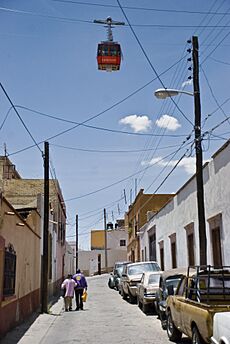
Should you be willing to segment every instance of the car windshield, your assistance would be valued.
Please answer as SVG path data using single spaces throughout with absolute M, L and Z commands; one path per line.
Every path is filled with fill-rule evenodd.
M 142 274 L 143 272 L 152 271 L 159 271 L 160 269 L 157 263 L 142 263 L 144 264 L 133 265 L 129 267 L 128 268 L 128 273 L 129 275 L 133 275 Z
M 172 285 L 174 289 L 177 288 L 178 284 L 181 279 L 181 277 L 176 277 L 178 278 L 170 278 L 166 280 L 166 287 L 169 287 L 167 286 Z
M 117 270 L 117 274 L 120 278 L 121 277 L 123 269 L 123 266 L 119 266 L 116 270 Z
M 161 274 L 153 274 L 149 275 L 148 285 L 149 284 L 158 284 L 159 283 L 160 275 Z

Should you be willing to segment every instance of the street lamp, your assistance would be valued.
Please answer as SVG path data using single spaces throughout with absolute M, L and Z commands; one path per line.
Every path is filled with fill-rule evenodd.
M 191 96 L 195 96 L 194 95 L 192 92 L 182 91 L 184 90 L 170 89 L 165 88 L 167 89 L 157 89 L 154 93 L 155 96 L 159 99 L 166 99 L 168 97 L 176 96 L 182 93 L 182 94 L 186 94 Z
M 195 35 L 192 38 L 193 52 L 192 50 L 193 62 L 193 85 L 194 93 L 181 90 L 169 89 L 159 89 L 154 92 L 155 96 L 159 99 L 165 99 L 168 97 L 176 96 L 179 94 L 186 94 L 194 97 L 194 102 L 195 121 L 194 126 L 195 140 L 196 162 L 196 173 L 197 195 L 198 224 L 199 232 L 200 263 L 200 265 L 207 265 L 207 243 L 205 221 L 204 193 L 203 180 L 203 159 L 202 155 L 201 134 L 201 109 L 200 100 L 199 77 L 199 67 L 198 44 L 198 39 Z

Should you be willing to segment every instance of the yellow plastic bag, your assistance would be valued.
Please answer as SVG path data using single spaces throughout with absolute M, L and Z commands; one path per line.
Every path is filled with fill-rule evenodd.
M 82 297 L 82 301 L 85 302 L 86 302 L 87 298 L 87 291 L 84 291 Z

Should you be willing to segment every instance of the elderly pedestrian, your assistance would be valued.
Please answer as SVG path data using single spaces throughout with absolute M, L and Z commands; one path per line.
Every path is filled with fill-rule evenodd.
M 74 289 L 77 285 L 77 284 L 74 279 L 73 279 L 71 274 L 68 274 L 68 276 L 63 282 L 61 286 L 61 288 L 65 290 L 64 299 L 65 311 L 72 311 L 72 300 L 74 296 Z
M 84 275 L 79 268 L 76 273 L 73 277 L 73 278 L 77 284 L 77 285 L 75 288 L 75 293 L 76 307 L 76 311 L 80 310 L 79 309 L 83 310 L 83 299 L 82 301 L 83 292 L 87 290 L 87 283 L 86 279 Z

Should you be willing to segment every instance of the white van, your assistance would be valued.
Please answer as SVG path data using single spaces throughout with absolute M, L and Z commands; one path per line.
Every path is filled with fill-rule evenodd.
M 211 343 L 216 344 L 230 344 L 230 312 L 220 312 L 222 313 L 217 313 L 214 315 L 213 322 L 213 335 L 211 338 Z

